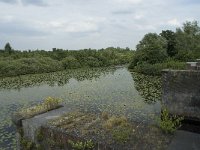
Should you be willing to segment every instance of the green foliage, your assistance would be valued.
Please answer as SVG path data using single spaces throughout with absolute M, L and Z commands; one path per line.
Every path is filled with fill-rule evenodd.
M 81 65 L 80 64 L 76 58 L 72 56 L 69 56 L 63 59 L 61 60 L 63 61 L 61 61 L 64 68 L 65 69 L 71 69 L 80 68 Z
M 68 140 L 68 142 L 72 147 L 73 149 L 78 150 L 89 150 L 93 149 L 95 145 L 94 144 L 92 141 L 93 140 L 88 140 L 84 142 L 80 141 L 74 142 L 70 140 Z
M 131 126 L 128 121 L 126 117 L 124 116 L 119 116 L 121 117 L 115 116 L 108 117 L 107 113 L 102 113 L 103 116 L 102 117 L 105 121 L 102 126 L 103 126 L 103 128 L 109 131 L 110 131 L 114 141 L 121 143 L 123 143 L 127 142 L 131 134 L 132 129 Z
M 0 61 L 0 77 L 10 76 L 14 76 L 26 74 L 30 74 L 48 72 L 52 72 L 62 70 L 62 66 L 60 62 L 52 59 L 48 57 L 43 57 L 45 58 L 23 58 L 15 60 L 6 60 Z
M 119 126 L 112 130 L 112 136 L 115 141 L 120 143 L 124 143 L 128 141 L 130 137 L 132 131 L 130 127 L 128 126 L 122 125 L 124 126 Z
M 200 51 L 200 28 L 197 21 L 192 21 L 194 22 L 188 22 L 184 23 L 182 28 L 177 28 L 176 33 L 176 48 L 178 52 L 176 59 L 188 61 L 188 60 L 195 59 L 200 57 L 199 53 L 196 53 Z M 198 54 L 199 55 L 194 55 L 194 54 Z
M 35 144 L 34 143 L 30 141 L 25 139 L 26 138 L 22 138 L 21 137 L 20 142 L 21 149 L 28 150 L 34 150 L 35 148 Z
M 161 62 L 167 58 L 167 55 L 166 51 L 167 43 L 166 39 L 160 36 L 155 33 L 149 33 L 144 36 L 144 37 L 139 43 L 137 46 L 136 52 L 135 53 L 135 57 L 134 57 L 136 60 L 135 65 L 139 64 L 143 62 L 147 62 L 148 63 L 153 64 Z
M 164 109 L 161 114 L 161 118 L 158 119 L 158 123 L 160 128 L 161 128 L 164 133 L 168 133 L 172 134 L 173 133 L 181 126 L 181 121 L 185 118 L 181 117 L 178 117 L 174 115 L 175 116 L 170 116 L 168 111 L 165 109 Z
M 44 100 L 45 101 L 37 105 L 33 106 L 29 108 L 26 108 L 22 109 L 18 112 L 17 113 L 18 115 L 24 117 L 22 118 L 27 118 L 33 116 L 37 114 L 43 113 L 52 109 L 54 109 L 60 105 L 61 100 L 57 98 L 48 97 Z
M 164 69 L 174 69 L 179 70 L 183 69 L 181 70 L 185 69 L 186 65 L 186 63 L 184 62 L 180 62 L 172 60 L 167 61 L 162 63 L 151 64 L 147 63 L 143 63 L 139 65 L 136 66 L 136 68 L 135 66 L 133 70 L 136 72 L 141 73 L 148 75 L 161 75 L 161 71 Z
M 161 75 L 161 70 L 163 69 L 162 64 L 158 63 L 160 64 L 151 64 L 147 63 L 143 63 L 139 65 L 137 65 L 134 69 L 134 71 L 140 73 L 148 75 Z
M 11 54 L 12 50 L 12 46 L 11 48 L 10 43 L 6 43 L 4 50 L 5 48 L 5 52 L 8 52 L 6 53 Z
M 47 97 L 42 104 L 47 110 L 53 109 L 54 108 L 60 105 L 61 101 L 61 99 L 51 97 Z
M 0 77 L 13 76 L 28 74 L 51 72 L 67 69 L 72 69 L 84 67 L 102 67 L 112 65 L 117 65 L 129 63 L 131 62 L 133 55 L 133 51 L 128 49 L 118 48 L 109 47 L 109 48 L 98 50 L 87 49 L 81 50 L 66 50 L 58 49 L 54 48 L 53 51 L 35 50 L 37 51 L 19 51 L 13 50 L 10 54 L 4 51 L 5 50 L 0 50 Z
M 161 70 L 166 68 L 177 69 L 184 69 L 183 64 L 185 64 L 180 62 L 190 61 L 194 61 L 196 59 L 200 58 L 200 28 L 197 21 L 192 21 L 194 22 L 188 22 L 184 23 L 182 28 L 177 28 L 176 32 L 169 30 L 162 31 L 162 33 L 160 33 L 160 36 L 156 34 L 150 33 L 145 35 L 144 37 L 137 46 L 137 48 L 135 54 L 131 63 L 129 67 L 131 69 L 133 69 L 138 72 L 153 75 L 159 75 L 161 74 Z M 171 61 L 166 61 L 166 60 L 170 60 Z
M 165 30 L 167 31 L 163 31 L 159 34 L 167 40 L 167 53 L 169 57 L 172 57 L 176 55 L 177 53 L 177 51 L 175 47 L 176 46 L 175 37 L 175 33 L 174 32 L 170 30 Z

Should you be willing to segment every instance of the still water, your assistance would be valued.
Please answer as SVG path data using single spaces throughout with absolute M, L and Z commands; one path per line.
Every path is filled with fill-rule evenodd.
M 15 128 L 12 124 L 10 117 L 13 112 L 23 107 L 26 107 L 34 104 L 50 96 L 53 97 L 57 97 L 62 99 L 64 104 L 69 107 L 73 107 L 87 111 L 97 112 L 105 111 L 116 114 L 121 114 L 125 115 L 131 120 L 144 123 L 152 123 L 156 115 L 158 115 L 160 111 L 160 103 L 159 101 L 152 103 L 146 103 L 144 99 L 139 94 L 134 85 L 133 75 L 128 70 L 126 67 L 113 67 L 111 68 L 80 69 L 79 69 L 60 72 L 31 75 L 26 75 L 18 77 L 8 78 L 0 78 L 0 145 L 0 149 L 15 149 Z

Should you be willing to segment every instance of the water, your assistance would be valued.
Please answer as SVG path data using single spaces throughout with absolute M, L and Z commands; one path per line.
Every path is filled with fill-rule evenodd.
M 29 106 L 42 100 L 49 96 L 56 97 L 63 99 L 63 103 L 70 107 L 74 107 L 78 109 L 83 109 L 86 111 L 98 112 L 105 111 L 116 114 L 123 114 L 127 116 L 131 120 L 139 122 L 150 123 L 154 121 L 155 115 L 158 115 L 160 111 L 160 104 L 158 101 L 150 104 L 145 102 L 145 101 L 139 94 L 134 85 L 134 81 L 131 74 L 126 67 L 113 67 L 111 68 L 81 69 L 65 71 L 63 72 L 50 73 L 34 75 L 26 75 L 18 77 L 10 78 L 4 78 L 0 79 L 0 127 L 0 149 L 15 149 L 15 127 L 12 125 L 10 117 L 12 113 L 20 108 L 25 106 Z

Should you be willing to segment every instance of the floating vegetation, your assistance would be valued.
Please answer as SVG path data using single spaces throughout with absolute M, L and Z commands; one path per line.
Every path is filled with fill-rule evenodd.
M 90 80 L 99 78 L 102 75 L 104 75 L 109 72 L 114 72 L 116 69 L 114 67 L 104 68 L 106 67 L 102 68 L 94 68 L 74 69 L 63 71 L 56 72 L 50 73 L 37 74 L 29 75 L 23 75 L 15 77 L 12 77 L 0 78 L 0 89 L 20 89 L 24 87 L 40 86 L 41 85 L 46 84 L 50 86 L 56 86 L 54 85 L 62 86 L 68 83 L 69 81 L 69 79 L 73 78 L 77 80 L 77 81 Z
M 161 100 L 161 77 L 159 76 L 152 76 L 140 74 L 141 73 L 132 72 L 132 76 L 135 82 L 135 87 L 139 92 L 141 95 L 145 100 L 145 101 L 150 103 L 153 102 L 160 100 Z

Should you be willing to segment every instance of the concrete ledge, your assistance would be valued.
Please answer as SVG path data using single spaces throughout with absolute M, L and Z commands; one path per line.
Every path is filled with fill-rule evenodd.
M 47 112 L 55 109 L 59 109 L 59 108 L 63 107 L 63 105 L 59 105 L 51 109 L 43 111 L 41 111 L 38 113 L 33 114 L 29 116 L 22 116 L 24 115 L 17 113 L 19 112 L 14 113 L 11 117 L 12 122 L 17 126 L 20 127 L 22 126 L 22 120 L 28 119 L 33 117 Z
M 38 130 L 50 120 L 59 117 L 65 113 L 71 111 L 71 109 L 66 107 L 63 107 L 56 109 L 46 112 L 42 114 L 40 114 L 28 119 L 22 120 L 23 135 L 24 137 L 25 138 L 33 142 L 37 143 L 36 132 Z
M 167 69 L 169 70 L 163 70 L 162 73 L 162 98 L 163 108 L 167 108 L 170 114 L 181 116 L 183 116 L 189 119 L 197 121 L 200 121 L 200 70 L 171 70 Z

